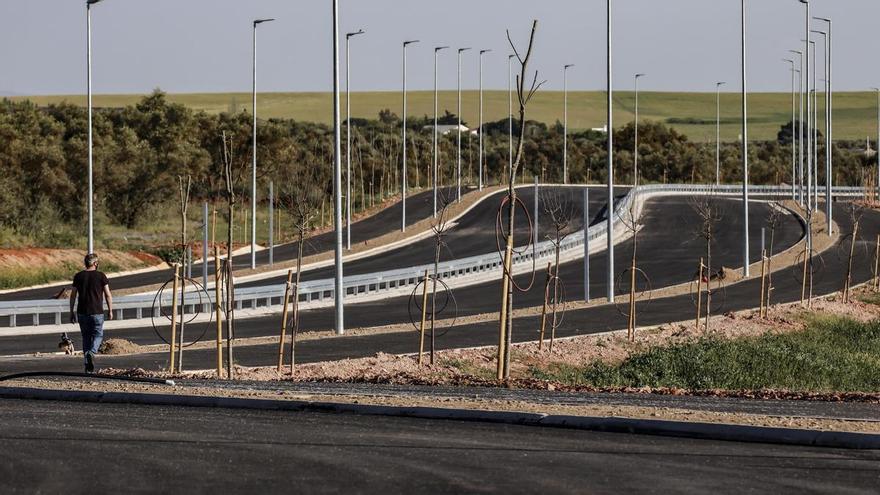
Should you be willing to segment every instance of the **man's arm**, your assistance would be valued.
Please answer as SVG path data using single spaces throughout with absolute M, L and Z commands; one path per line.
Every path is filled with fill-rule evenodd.
M 109 314 L 108 319 L 113 320 L 114 319 L 112 294 L 110 289 L 109 284 L 104 286 L 103 291 Z
M 77 296 L 77 290 L 74 286 L 71 291 L 69 302 L 70 318 L 71 323 L 77 323 L 77 316 L 75 310 L 75 304 Z

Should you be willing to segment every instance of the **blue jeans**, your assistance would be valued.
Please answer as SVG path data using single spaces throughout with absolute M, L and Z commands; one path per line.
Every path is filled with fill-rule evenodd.
M 103 339 L 103 334 L 104 314 L 96 315 L 77 315 L 77 319 L 79 324 L 83 342 L 82 346 L 84 359 L 90 353 L 93 357 L 97 355 Z

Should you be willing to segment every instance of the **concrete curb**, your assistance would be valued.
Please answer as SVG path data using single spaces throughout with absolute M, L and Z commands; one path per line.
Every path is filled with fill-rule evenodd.
M 533 413 L 416 407 L 407 407 L 321 402 L 292 401 L 156 394 L 48 390 L 28 388 L 0 387 L 0 399 L 40 400 L 116 404 L 279 411 L 337 413 L 439 420 L 448 420 L 569 429 L 610 433 L 622 433 L 708 440 L 779 444 L 783 445 L 864 450 L 880 450 L 880 435 L 843 432 L 832 432 L 722 424 L 696 423 L 643 419 L 587 417 Z

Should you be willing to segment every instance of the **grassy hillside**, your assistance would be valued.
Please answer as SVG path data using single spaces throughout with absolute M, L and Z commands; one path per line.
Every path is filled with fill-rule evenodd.
M 713 141 L 715 134 L 715 93 L 664 93 L 642 92 L 640 96 L 640 113 L 645 119 L 667 122 L 696 141 Z M 266 93 L 259 96 L 258 109 L 262 118 L 290 118 L 306 121 L 330 122 L 332 100 L 328 93 Z M 876 135 L 876 96 L 872 93 L 838 93 L 835 97 L 835 139 L 860 140 Z M 780 126 L 791 119 L 791 99 L 789 93 L 759 93 L 750 95 L 750 138 L 757 140 L 773 139 Z M 601 92 L 571 92 L 569 96 L 569 122 L 572 129 L 583 129 L 603 126 L 605 121 L 605 95 Z M 216 93 L 212 94 L 171 94 L 169 100 L 211 113 L 250 109 L 250 93 Z M 357 117 L 376 118 L 380 110 L 387 108 L 399 114 L 402 101 L 399 92 L 352 93 L 352 114 Z M 530 118 L 550 124 L 562 119 L 562 93 L 546 91 L 536 96 L 530 109 Z M 740 134 L 740 96 L 734 93 L 722 94 L 722 140 L 736 140 Z M 486 91 L 485 96 L 486 120 L 497 120 L 507 116 L 507 91 Z M 615 93 L 615 126 L 621 126 L 632 120 L 634 99 L 632 91 Z M 414 91 L 409 94 L 410 116 L 430 115 L 433 111 L 433 91 Z M 110 107 L 124 106 L 135 103 L 143 95 L 99 95 L 95 97 L 95 106 Z M 478 118 L 478 91 L 468 91 L 463 94 L 463 116 L 466 122 L 475 123 Z M 85 97 L 81 95 L 18 97 L 12 99 L 29 99 L 40 105 L 64 101 L 84 105 Z M 454 111 L 456 107 L 456 92 L 448 91 L 440 94 L 440 108 Z M 820 126 L 824 127 L 824 100 L 820 94 Z

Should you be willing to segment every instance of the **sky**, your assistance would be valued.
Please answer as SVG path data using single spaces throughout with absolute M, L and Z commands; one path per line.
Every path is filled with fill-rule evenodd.
M 331 0 L 105 0 L 92 8 L 94 83 L 95 93 L 144 93 L 158 87 L 172 93 L 251 91 L 252 19 L 273 16 L 277 21 L 258 28 L 258 86 L 260 92 L 327 91 L 332 89 Z M 518 45 L 525 47 L 533 18 L 539 21 L 533 64 L 550 91 L 562 89 L 562 66 L 570 63 L 569 86 L 573 91 L 605 89 L 606 0 L 340 0 L 340 32 L 366 30 L 367 34 L 351 40 L 351 91 L 398 91 L 401 86 L 401 42 L 405 39 L 423 40 L 409 50 L 409 87 L 414 90 L 433 88 L 433 47 L 447 45 L 456 48 L 493 49 L 484 59 L 485 88 L 507 88 L 507 28 Z M 615 0 L 613 9 L 614 73 L 616 89 L 632 89 L 632 76 L 638 72 L 648 74 L 639 87 L 659 91 L 714 91 L 715 81 L 729 81 L 728 91 L 740 88 L 740 0 Z M 0 94 L 85 94 L 86 28 L 85 0 L 1 0 L 0 5 Z M 789 91 L 791 78 L 784 59 L 789 49 L 802 49 L 806 10 L 798 0 L 747 0 L 748 78 L 751 91 Z M 813 15 L 834 18 L 834 81 L 836 90 L 861 90 L 880 85 L 880 64 L 876 64 L 876 20 L 880 18 L 880 0 L 811 0 Z M 442 90 L 456 88 L 456 52 L 450 49 L 439 58 L 439 84 Z M 477 52 L 463 54 L 463 87 L 478 87 Z M 820 45 L 818 60 L 821 68 L 825 49 Z

